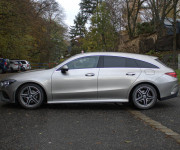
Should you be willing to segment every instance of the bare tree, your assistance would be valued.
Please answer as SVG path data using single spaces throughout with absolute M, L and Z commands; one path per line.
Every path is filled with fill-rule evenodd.
M 154 24 L 155 30 L 157 31 L 158 35 L 158 37 L 160 37 L 164 35 L 163 28 L 164 30 L 164 21 L 168 14 L 172 11 L 173 7 L 172 4 L 173 0 L 147 0 L 147 2 L 146 2 L 148 6 L 148 7 L 151 11 L 152 15 L 152 20 Z
M 146 1 L 144 0 L 124 0 L 124 2 L 126 9 L 127 24 L 127 28 L 129 36 L 130 39 L 134 37 L 135 36 L 135 32 L 137 23 L 137 20 L 139 16 L 140 10 L 142 6 L 142 4 Z

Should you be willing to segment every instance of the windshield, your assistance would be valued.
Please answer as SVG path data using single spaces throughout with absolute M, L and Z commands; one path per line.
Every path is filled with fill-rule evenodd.
M 22 64 L 26 64 L 26 62 L 25 61 L 21 61 Z

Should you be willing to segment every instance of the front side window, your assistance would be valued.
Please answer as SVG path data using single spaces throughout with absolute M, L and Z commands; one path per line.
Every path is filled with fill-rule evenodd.
M 92 68 L 96 68 L 98 63 L 99 57 L 100 56 L 89 56 L 85 57 L 79 58 L 70 62 L 65 65 L 67 65 L 69 69 L 79 69 Z

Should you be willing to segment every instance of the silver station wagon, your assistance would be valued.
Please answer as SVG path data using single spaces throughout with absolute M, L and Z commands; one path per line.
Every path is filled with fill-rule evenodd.
M 178 83 L 177 76 L 173 69 L 169 68 L 159 61 L 157 57 L 136 54 L 124 53 L 102 52 L 98 53 L 87 53 L 75 55 L 54 68 L 46 70 L 34 70 L 14 75 L 2 80 L 0 83 L 0 98 L 2 101 L 15 103 L 16 101 L 25 108 L 32 109 L 39 107 L 44 102 L 51 104 L 60 103 L 89 103 L 120 102 L 130 102 L 140 109 L 148 109 L 155 105 L 155 102 L 178 96 Z

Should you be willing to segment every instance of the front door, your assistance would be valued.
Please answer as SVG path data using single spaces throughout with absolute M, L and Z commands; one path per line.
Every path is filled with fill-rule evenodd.
M 97 67 L 98 62 L 99 58 L 98 56 L 86 56 L 88 57 L 83 57 L 73 60 L 70 62 L 65 65 L 67 65 L 69 69 L 66 73 L 62 73 L 61 70 L 57 71 L 56 70 L 52 76 L 52 92 L 53 100 L 56 101 L 65 101 L 86 100 L 97 99 L 97 81 L 99 70 Z

